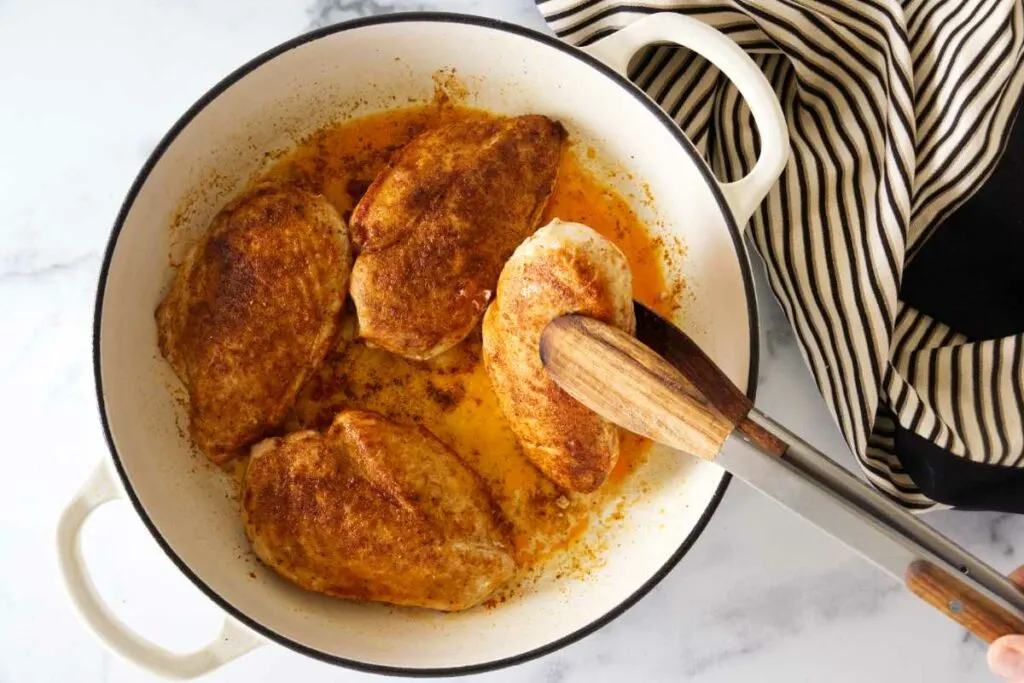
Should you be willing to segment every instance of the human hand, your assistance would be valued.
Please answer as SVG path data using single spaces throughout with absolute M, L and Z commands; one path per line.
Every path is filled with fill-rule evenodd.
M 1001 676 L 1011 683 L 1024 683 L 1024 634 L 1005 636 L 993 642 L 989 649 L 987 658 L 990 669 L 997 675 Z M 1010 574 L 1010 579 L 1024 590 L 1024 565 Z

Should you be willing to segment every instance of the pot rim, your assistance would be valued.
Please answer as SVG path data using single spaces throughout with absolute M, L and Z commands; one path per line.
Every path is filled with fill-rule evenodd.
M 712 192 L 732 238 L 740 266 L 748 309 L 750 354 L 746 393 L 753 401 L 756 391 L 759 363 L 758 314 L 751 268 L 741 233 L 716 179 L 692 143 L 668 115 L 647 95 L 625 77 L 582 50 L 556 38 L 525 27 L 497 19 L 447 12 L 415 11 L 360 18 L 312 30 L 271 48 L 240 66 L 209 89 L 179 118 L 158 143 L 135 178 L 118 212 L 106 248 L 98 279 L 93 325 L 93 366 L 96 394 L 103 434 L 120 481 L 133 507 L 158 545 L 183 574 L 205 595 L 229 615 L 262 636 L 297 653 L 328 663 L 359 671 L 392 676 L 419 677 L 460 676 L 488 672 L 524 663 L 556 651 L 578 641 L 610 623 L 643 598 L 674 568 L 702 534 L 721 501 L 731 480 L 731 475 L 725 471 L 711 500 L 694 527 L 669 559 L 635 591 L 616 606 L 594 621 L 545 645 L 511 656 L 471 665 L 433 668 L 416 668 L 374 664 L 332 655 L 291 639 L 252 618 L 208 586 L 168 544 L 133 489 L 114 442 L 106 411 L 101 366 L 101 327 L 107 276 L 121 230 L 139 192 L 148 180 L 150 173 L 179 135 L 201 111 L 232 85 L 266 63 L 291 50 L 324 37 L 370 26 L 397 23 L 457 23 L 514 34 L 543 44 L 576 58 L 614 81 L 628 94 L 639 100 L 676 139 L 698 168 Z

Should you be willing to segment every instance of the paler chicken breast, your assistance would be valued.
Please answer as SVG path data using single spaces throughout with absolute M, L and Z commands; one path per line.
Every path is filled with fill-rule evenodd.
M 324 433 L 302 431 L 256 444 L 242 482 L 242 519 L 256 554 L 277 573 L 306 589 L 353 600 L 377 601 L 451 611 L 469 608 L 481 602 L 513 574 L 515 567 L 497 510 L 477 476 L 444 444 L 422 427 L 400 425 L 370 411 L 344 410 Z
M 591 492 L 599 487 L 616 464 L 619 450 L 619 429 L 576 401 L 555 384 L 542 365 L 539 353 L 540 335 L 548 323 L 556 317 L 573 313 L 587 315 L 635 334 L 631 271 L 623 253 L 611 242 L 585 225 L 554 220 L 519 246 L 500 274 L 495 301 L 488 307 L 483 323 L 483 360 L 501 408 L 528 457 L 550 480 L 570 491 Z
M 360 336 L 369 343 L 410 359 L 426 359 L 448 350 L 467 336 L 481 317 L 493 293 L 503 264 L 517 246 L 535 230 L 556 179 L 565 133 L 560 124 L 544 116 L 528 115 L 509 118 L 476 118 L 455 122 L 421 134 L 396 153 L 385 170 L 378 175 L 354 210 L 350 221 L 352 238 L 358 255 L 352 272 L 351 293 L 356 307 Z
M 298 393 L 325 356 L 336 335 L 353 259 L 346 228 L 339 214 L 324 198 L 296 188 L 262 185 L 241 196 L 219 212 L 205 236 L 192 248 L 179 270 L 170 291 L 156 311 L 160 349 L 186 387 L 189 400 L 190 430 L 196 445 L 215 462 L 223 463 L 279 425 L 294 403 Z

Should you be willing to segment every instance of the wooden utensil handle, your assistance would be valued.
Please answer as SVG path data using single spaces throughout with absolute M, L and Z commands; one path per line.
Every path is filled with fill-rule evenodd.
M 790 446 L 779 437 L 746 416 L 737 424 L 736 429 L 743 437 L 763 451 L 777 457 L 783 457 Z
M 681 372 L 687 393 L 698 397 L 730 420 L 745 438 L 763 450 L 777 456 L 783 456 L 789 446 L 785 442 L 748 417 L 753 405 L 751 401 L 691 338 L 673 324 L 638 302 L 634 302 L 637 326 L 637 337 L 652 351 Z
M 1024 621 L 1009 613 L 990 599 L 973 589 L 956 576 L 924 560 L 912 562 L 907 570 L 905 580 L 910 591 L 967 629 L 985 642 L 990 643 L 1004 635 L 1024 634 Z
M 707 460 L 714 460 L 726 440 L 734 429 L 759 449 L 778 457 L 787 452 L 787 443 L 750 418 L 751 402 L 687 336 L 637 304 L 638 331 L 646 332 L 655 345 L 675 352 L 663 358 L 655 350 L 619 329 L 586 316 L 568 315 L 552 320 L 542 333 L 539 350 L 542 362 L 549 374 L 564 391 L 605 418 L 636 433 Z
M 714 460 L 736 424 L 712 405 L 676 367 L 622 330 L 586 316 L 566 315 L 555 319 L 545 327 L 540 340 L 540 357 L 549 375 L 568 394 L 608 420 L 635 433 L 707 460 Z

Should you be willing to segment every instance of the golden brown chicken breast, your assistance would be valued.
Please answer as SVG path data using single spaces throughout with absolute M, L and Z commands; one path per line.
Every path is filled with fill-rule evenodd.
M 356 307 L 360 334 L 367 342 L 408 358 L 425 360 L 458 344 L 478 322 L 494 290 L 501 268 L 516 246 L 535 229 L 555 181 L 565 133 L 560 124 L 543 116 L 530 115 L 511 118 L 476 118 L 449 124 L 419 135 L 397 153 L 372 184 L 355 209 L 351 219 L 352 238 L 358 255 L 352 272 L 351 291 Z
M 323 198 L 298 189 L 268 185 L 258 187 L 229 204 L 217 215 L 206 235 L 193 247 L 178 272 L 169 293 L 156 312 L 160 350 L 188 390 L 190 430 L 197 445 L 215 462 L 222 463 L 278 425 L 295 402 L 298 392 L 324 358 L 336 334 L 353 258 L 345 226 L 337 211 Z
M 243 480 L 242 519 L 256 554 L 279 574 L 306 589 L 346 598 L 425 607 L 448 611 L 466 609 L 481 602 L 513 574 L 515 566 L 496 509 L 476 475 L 462 463 L 452 451 L 424 428 L 400 425 L 372 412 L 347 410 L 340 413 L 324 434 L 306 430 L 256 444 Z
M 539 356 L 540 335 L 549 322 L 560 315 L 576 313 L 593 317 L 635 334 L 631 273 L 626 258 L 615 245 L 585 225 L 555 220 L 535 233 L 517 249 L 500 274 L 495 301 L 489 307 L 483 321 L 483 359 L 502 410 L 530 460 L 556 484 L 573 491 L 589 492 L 598 488 L 612 470 L 618 457 L 619 436 L 617 427 L 586 408 L 558 387 L 544 369 Z

